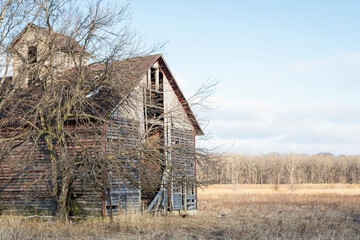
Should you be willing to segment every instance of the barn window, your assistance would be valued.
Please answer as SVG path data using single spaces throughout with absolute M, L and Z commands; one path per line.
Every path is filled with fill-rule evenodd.
M 152 68 L 151 69 L 151 79 L 150 83 L 151 85 L 151 89 L 154 90 L 156 89 L 156 69 Z
M 159 71 L 159 86 L 158 87 L 159 91 L 163 91 L 163 75 L 162 71 Z
M 28 59 L 30 64 L 33 64 L 37 62 L 37 48 L 34 46 L 29 46 L 28 51 Z
M 33 46 L 29 46 L 28 49 L 28 57 L 29 65 L 28 82 L 28 86 L 35 85 L 38 79 L 38 73 L 36 69 L 37 57 L 37 47 Z
M 148 78 L 148 88 L 152 90 L 161 91 L 163 90 L 163 80 L 164 76 L 162 72 L 158 66 L 157 65 L 153 67 L 152 67 L 149 72 Z

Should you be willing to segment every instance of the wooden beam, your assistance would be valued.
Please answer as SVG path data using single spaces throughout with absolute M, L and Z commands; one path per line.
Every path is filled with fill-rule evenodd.
M 155 204 L 162 194 L 162 188 L 157 194 L 156 196 L 151 203 L 148 208 L 148 212 L 151 212 L 153 207 L 154 207 Z

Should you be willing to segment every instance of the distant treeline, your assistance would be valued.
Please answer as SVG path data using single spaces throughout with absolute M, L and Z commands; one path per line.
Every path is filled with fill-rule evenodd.
M 327 153 L 314 155 L 296 154 L 281 154 L 273 153 L 264 155 L 252 156 L 226 154 L 216 154 L 211 156 L 211 164 L 205 164 L 198 167 L 198 180 L 203 183 L 212 184 L 278 184 L 325 183 L 360 183 L 360 155 L 352 156 L 335 156 Z

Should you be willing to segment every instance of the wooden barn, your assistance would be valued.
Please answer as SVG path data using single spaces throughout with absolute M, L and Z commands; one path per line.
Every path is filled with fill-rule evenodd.
M 81 154 L 85 148 L 92 158 L 116 159 L 117 172 L 108 168 L 104 174 L 107 184 L 99 187 L 92 184 L 96 179 L 77 178 L 72 182 L 70 195 L 70 215 L 94 216 L 115 214 L 131 211 L 175 211 L 197 210 L 195 148 L 195 138 L 203 133 L 190 107 L 162 55 L 153 55 L 116 61 L 112 66 L 126 69 L 128 79 L 132 84 L 129 96 L 114 96 L 99 86 L 89 91 L 85 98 L 92 100 L 98 104 L 90 110 L 96 116 L 106 117 L 106 121 L 98 122 L 94 121 L 90 124 L 98 124 L 102 130 L 100 139 L 87 138 L 89 124 L 71 120 L 66 121 L 66 126 L 69 131 L 74 131 L 81 140 L 69 145 L 67 152 L 72 155 Z M 0 113 L 0 130 L 1 138 L 12 139 L 8 150 L 2 141 L 0 160 L 0 213 L 14 212 L 20 214 L 54 214 L 58 205 L 50 193 L 48 176 L 51 168 L 51 158 L 45 137 L 31 138 L 14 137 L 19 129 L 14 127 L 20 122 L 24 113 L 12 109 L 30 109 L 40 87 L 36 83 L 35 75 L 27 66 L 38 61 L 47 41 L 39 41 L 48 34 L 46 29 L 29 24 L 13 43 L 13 47 L 19 46 L 13 61 L 13 76 L 4 78 L 13 91 L 12 99 L 6 103 L 8 107 Z M 58 34 L 56 43 L 59 47 L 56 51 L 55 58 L 57 72 L 71 70 L 74 66 L 71 62 L 66 46 L 74 44 L 73 50 L 82 47 L 68 37 Z M 156 153 L 158 165 L 150 161 Z M 2 95 L 9 91 L 0 90 L 0 99 L 5 100 Z M 105 65 L 91 65 L 92 69 L 101 68 Z M 23 58 L 27 59 L 26 64 L 21 62 Z M 31 126 L 24 124 L 25 128 L 31 128 Z M 37 68 L 37 74 L 43 70 Z M 152 151 L 143 151 L 146 147 Z

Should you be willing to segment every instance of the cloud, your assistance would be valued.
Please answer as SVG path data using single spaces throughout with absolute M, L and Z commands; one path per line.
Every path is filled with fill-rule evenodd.
M 216 97 L 211 100 L 218 106 L 218 108 L 213 115 L 213 119 L 235 119 L 238 121 L 251 121 L 251 122 L 260 120 L 269 119 L 271 116 L 272 109 L 272 105 L 266 102 L 262 101 L 258 101 L 249 99 L 233 98 Z
M 321 95 L 328 95 L 342 90 L 353 91 L 355 89 L 360 90 L 360 51 L 354 52 L 337 51 L 330 55 L 322 58 L 304 62 L 292 63 L 280 70 L 280 72 L 278 77 L 282 84 L 286 84 L 286 87 L 297 86 L 307 86 L 307 90 L 313 93 L 315 92 Z
M 250 153 L 257 154 L 271 152 L 279 152 L 288 153 L 292 152 L 305 153 L 331 152 L 337 154 L 358 154 L 360 142 L 360 96 L 360 51 L 352 52 L 336 51 L 324 57 L 301 62 L 288 63 L 268 71 L 261 71 L 265 66 L 259 66 L 259 70 L 252 73 L 237 71 L 236 75 L 228 75 L 229 79 L 224 79 L 219 87 L 222 91 L 210 100 L 219 107 L 207 114 L 210 123 L 205 129 L 213 134 L 213 141 L 201 143 L 212 147 L 220 145 L 222 150 L 231 147 L 231 151 L 242 153 Z
M 215 151 L 222 152 L 230 152 L 244 154 L 258 154 L 274 152 L 285 153 L 302 153 L 315 154 L 321 152 L 330 152 L 337 155 L 346 154 L 358 154 L 359 144 L 353 143 L 341 143 L 331 144 L 323 143 L 303 142 L 299 143 L 292 141 L 284 141 L 285 137 L 283 136 L 277 136 L 277 137 L 258 139 L 231 139 L 217 138 L 210 141 L 201 142 L 197 145 L 210 148 L 218 147 Z
M 231 147 L 232 151 L 243 153 L 290 152 L 307 153 L 330 152 L 340 154 L 353 154 L 357 153 L 360 142 L 360 115 L 359 111 L 354 111 L 354 106 L 349 106 L 343 107 L 334 103 L 317 103 L 313 105 L 299 104 L 290 105 L 272 104 L 255 100 L 230 98 L 232 99 L 225 99 L 218 98 L 219 106 L 211 115 L 214 116 L 210 121 L 208 128 L 212 132 L 214 139 L 210 145 L 215 146 L 221 146 L 223 150 Z

